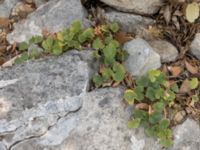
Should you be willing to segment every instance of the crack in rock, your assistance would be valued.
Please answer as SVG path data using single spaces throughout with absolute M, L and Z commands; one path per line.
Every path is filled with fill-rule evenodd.
M 22 141 L 40 137 L 43 136 L 41 142 L 45 144 L 52 140 L 52 136 L 53 135 L 57 134 L 57 132 L 63 131 L 64 126 L 62 125 L 70 124 L 74 124 L 68 127 L 68 131 L 70 131 L 74 126 L 75 123 L 76 125 L 77 118 L 72 118 L 67 120 L 61 119 L 66 116 L 67 116 L 71 113 L 78 111 L 81 107 L 82 105 L 82 101 L 80 97 L 81 95 L 80 96 L 68 97 L 55 101 L 49 101 L 43 104 L 42 103 L 38 104 L 37 108 L 28 109 L 22 112 L 22 117 L 19 118 L 14 120 L 8 121 L 4 119 L 5 120 L 0 120 L 0 135 L 2 135 L 5 137 L 2 142 L 10 150 L 16 145 L 22 142 Z M 67 136 L 67 134 L 65 134 L 61 136 Z M 61 137 L 58 141 L 62 141 Z M 58 125 L 56 124 L 60 124 L 60 126 Z

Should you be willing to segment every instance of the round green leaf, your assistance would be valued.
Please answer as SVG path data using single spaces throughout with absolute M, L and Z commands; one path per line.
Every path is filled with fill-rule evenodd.
M 98 38 L 94 40 L 92 46 L 94 49 L 98 50 L 99 49 L 103 49 L 104 48 L 104 44 L 102 42 L 100 38 Z
M 112 76 L 115 81 L 119 82 L 123 81 L 123 80 L 125 76 L 126 71 L 125 70 L 124 66 L 119 63 L 114 63 L 112 70 L 113 70 Z
M 189 86 L 191 90 L 196 89 L 198 87 L 199 83 L 197 78 L 192 78 L 189 82 Z
M 129 89 L 125 91 L 124 94 L 124 98 L 127 103 L 131 105 L 134 103 L 134 99 L 137 97 L 136 93 L 132 90 Z
M 26 42 L 23 42 L 19 44 L 19 50 L 22 51 L 27 50 L 29 46 L 30 45 Z
M 115 22 L 116 23 L 112 23 L 110 26 L 111 31 L 113 32 L 117 32 L 119 29 L 119 27 L 117 23 Z
M 142 119 L 137 118 L 136 119 L 130 120 L 128 122 L 128 127 L 129 129 L 138 128 L 140 124 L 141 120 Z

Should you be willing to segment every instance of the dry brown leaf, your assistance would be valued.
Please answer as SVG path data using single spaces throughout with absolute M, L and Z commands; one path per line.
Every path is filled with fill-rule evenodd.
M 7 18 L 4 18 L 0 17 L 0 28 L 6 28 L 10 25 L 11 21 Z
M 176 77 L 180 75 L 182 71 L 182 68 L 178 66 L 169 66 L 168 69 L 174 77 Z
M 189 80 L 187 79 L 185 79 L 182 84 L 180 88 L 180 91 L 178 92 L 182 93 L 186 93 L 190 92 L 189 84 Z
M 114 82 L 112 85 L 113 88 L 118 87 L 120 84 L 120 82 Z
M 3 68 L 8 67 L 14 66 L 12 65 L 14 64 L 16 59 L 21 56 L 21 55 L 22 54 L 18 55 L 12 58 L 6 62 L 2 65 Z
M 133 37 L 132 37 L 126 33 L 121 31 L 116 33 L 114 38 L 121 44 L 125 44 L 124 43 L 129 41 L 133 39 Z
M 2 45 L 2 47 L 0 44 L 0 53 L 2 53 L 6 52 L 6 45 Z
M 185 61 L 185 66 L 188 71 L 192 74 L 194 74 L 198 73 L 198 67 L 196 66 L 192 66 L 189 62 Z
M 138 103 L 140 104 L 136 104 L 135 108 L 137 109 L 148 110 L 149 109 L 149 105 L 145 103 Z
M 176 124 L 179 123 L 180 123 L 185 119 L 186 113 L 184 110 L 182 111 L 180 111 L 176 113 L 173 119 Z
M 42 30 L 42 34 L 44 38 L 46 38 L 52 34 L 47 28 L 43 28 Z

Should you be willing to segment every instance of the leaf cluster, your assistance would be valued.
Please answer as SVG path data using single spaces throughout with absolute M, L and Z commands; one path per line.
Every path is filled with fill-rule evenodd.
M 29 48 L 31 44 L 41 45 L 42 41 L 43 41 L 43 37 L 41 36 L 34 36 L 27 42 L 23 42 L 19 44 L 18 48 L 21 53 L 21 54 L 15 61 L 16 65 L 17 64 L 21 63 L 30 59 L 35 59 L 40 57 L 40 55 L 37 49 L 33 49 L 30 54 L 29 52 L 28 54 L 28 48 Z
M 146 76 L 142 76 L 136 79 L 136 84 L 134 88 L 135 89 L 129 89 L 125 91 L 124 96 L 125 101 L 129 104 L 132 105 L 135 103 L 144 103 L 148 104 L 149 108 L 147 108 L 147 110 L 138 109 L 134 110 L 133 114 L 133 118 L 135 118 L 129 121 L 128 126 L 130 128 L 136 128 L 140 126 L 141 125 L 145 127 L 145 132 L 148 136 L 152 136 L 157 138 L 160 140 L 160 144 L 165 147 L 170 147 L 172 144 L 172 132 L 170 128 L 169 129 L 170 121 L 166 119 L 165 120 L 164 112 L 165 108 L 170 106 L 174 101 L 176 97 L 176 94 L 179 90 L 178 86 L 179 85 L 175 84 L 170 85 L 168 81 L 166 79 L 165 75 L 158 70 L 150 70 Z
M 102 25 L 100 28 L 102 37 L 97 36 L 95 37 L 93 42 L 92 44 L 92 48 L 95 50 L 94 53 L 95 58 L 98 59 L 101 64 L 101 67 L 99 73 L 94 76 L 93 78 L 93 82 L 97 88 L 101 86 L 105 83 L 114 81 L 119 83 L 123 81 L 126 72 L 124 66 L 122 65 L 123 61 L 127 58 L 128 54 L 124 51 L 121 48 L 121 46 L 118 41 L 113 38 L 113 33 L 117 32 L 119 29 L 118 24 L 115 23 L 108 25 Z
M 38 55 L 36 49 L 33 53 L 33 56 L 32 55 L 28 55 L 27 51 L 31 44 L 36 44 L 40 47 L 44 49 L 44 54 L 47 54 L 60 55 L 68 50 L 75 48 L 76 49 L 80 50 L 82 49 L 82 45 L 87 42 L 92 40 L 94 36 L 94 33 L 92 28 L 82 29 L 80 21 L 74 21 L 69 28 L 52 35 L 50 35 L 46 38 L 45 38 L 41 36 L 34 36 L 28 41 L 30 42 L 23 42 L 19 44 L 19 51 L 22 51 L 23 53 L 23 57 L 19 57 L 17 60 L 17 62 L 22 62 L 26 60 L 30 59 L 34 57 L 35 59 L 35 55 Z M 25 60 L 24 58 L 25 54 L 27 56 Z

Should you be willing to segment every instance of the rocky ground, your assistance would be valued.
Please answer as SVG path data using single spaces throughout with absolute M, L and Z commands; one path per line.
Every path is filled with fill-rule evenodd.
M 126 105 L 122 98 L 124 87 L 97 89 L 90 91 L 90 82 L 98 64 L 92 56 L 92 50 L 79 51 L 74 49 L 58 57 L 54 57 L 50 56 L 36 60 L 31 60 L 18 65 L 13 65 L 9 60 L 18 54 L 15 46 L 20 42 L 29 40 L 34 35 L 42 35 L 47 32 L 57 32 L 69 26 L 73 20 L 80 20 L 83 26 L 87 27 L 95 24 L 94 20 L 99 21 L 103 20 L 113 22 L 118 22 L 123 32 L 129 32 L 131 37 L 128 41 L 124 43 L 123 49 L 129 53 L 129 57 L 125 63 L 126 68 L 132 76 L 138 76 L 144 74 L 149 70 L 172 66 L 177 63 L 182 64 L 186 59 L 190 63 L 200 61 L 200 33 L 196 33 L 195 37 L 190 42 L 188 52 L 184 59 L 179 60 L 180 48 L 165 38 L 155 38 L 150 32 L 156 20 L 153 15 L 157 13 L 164 4 L 161 0 L 125 0 L 121 1 L 117 0 L 100 0 L 99 5 L 103 7 L 94 10 L 95 14 L 93 19 L 89 19 L 92 11 L 91 9 L 86 9 L 89 1 L 70 0 L 0 0 L 0 58 L 2 66 L 0 70 L 0 150 L 163 150 L 156 139 L 148 138 L 144 133 L 142 128 L 131 130 L 127 128 L 127 122 L 134 108 Z M 173 127 L 174 135 L 174 146 L 168 150 L 200 150 L 200 123 L 189 117 L 188 118 L 180 119 L 183 123 Z M 199 75 L 200 68 L 198 64 L 195 75 Z

